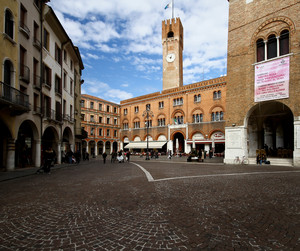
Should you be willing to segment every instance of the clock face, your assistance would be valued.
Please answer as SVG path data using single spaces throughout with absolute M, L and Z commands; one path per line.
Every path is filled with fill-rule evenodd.
M 175 59 L 175 54 L 173 53 L 171 53 L 167 55 L 166 58 L 167 62 L 173 62 Z

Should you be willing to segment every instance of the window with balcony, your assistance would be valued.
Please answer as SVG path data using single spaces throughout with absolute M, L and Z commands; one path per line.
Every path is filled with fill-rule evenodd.
M 34 21 L 33 40 L 33 44 L 36 48 L 40 49 L 41 47 L 41 43 L 39 35 L 39 29 L 40 29 L 38 24 L 35 22 Z
M 28 39 L 30 35 L 30 31 L 27 25 L 27 11 L 25 7 L 21 4 L 20 15 L 20 29 L 24 35 L 25 35 Z
M 33 84 L 35 87 L 39 87 L 40 85 L 39 67 L 39 61 L 37 59 L 33 58 Z
M 173 118 L 175 126 L 176 125 L 185 123 L 184 122 L 184 120 L 183 116 L 176 116 Z
M 25 48 L 21 46 L 20 47 L 20 77 L 24 82 L 29 83 L 30 81 L 30 70 L 28 66 L 27 65 L 26 60 L 27 52 Z

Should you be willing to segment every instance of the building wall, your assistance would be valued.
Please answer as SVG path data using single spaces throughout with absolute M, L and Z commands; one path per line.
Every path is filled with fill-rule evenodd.
M 82 119 L 81 123 L 83 128 L 88 134 L 88 138 L 84 139 L 83 146 L 88 154 L 96 156 L 104 151 L 109 154 L 114 151 L 118 151 L 120 147 L 119 142 L 120 133 L 119 135 L 120 125 L 120 105 L 98 98 L 90 95 L 82 94 L 81 97 L 81 113 Z M 98 134 L 100 129 L 102 130 L 102 134 Z M 99 121 L 99 117 L 101 117 L 103 121 Z M 109 118 L 109 123 L 107 123 L 107 119 Z M 109 129 L 109 135 L 107 134 Z M 90 104 L 93 103 L 93 106 Z
M 229 24 L 228 47 L 228 58 L 227 75 L 228 79 L 226 104 L 227 108 L 226 133 L 226 155 L 228 164 L 236 156 L 246 156 L 250 153 L 249 146 L 253 143 L 251 138 L 247 136 L 248 119 L 252 109 L 257 105 L 265 105 L 267 102 L 254 102 L 255 65 L 257 65 L 256 42 L 261 37 L 265 42 L 270 34 L 275 34 L 279 36 L 282 30 L 286 29 L 290 30 L 289 39 L 290 54 L 284 56 L 290 57 L 289 96 L 290 97 L 276 100 L 290 109 L 294 117 L 294 123 L 299 123 L 299 93 L 300 89 L 299 85 L 300 75 L 299 65 L 300 61 L 299 52 L 299 25 L 299 1 L 295 0 L 280 1 L 278 0 L 272 2 L 265 0 L 229 0 Z M 299 136 L 295 136 L 294 142 L 299 141 Z M 239 138 L 239 142 L 234 142 L 233 138 Z M 298 129 L 295 126 L 295 133 Z M 295 152 L 299 151 L 295 148 Z
M 151 116 L 152 122 L 152 126 L 148 129 L 149 135 L 155 141 L 159 140 L 159 137 L 164 135 L 168 142 L 168 150 L 173 151 L 173 143 L 171 143 L 174 139 L 175 134 L 179 132 L 184 136 L 185 142 L 185 153 L 191 152 L 191 144 L 194 135 L 199 134 L 203 135 L 203 139 L 195 143 L 206 145 L 207 150 L 212 143 L 212 135 L 217 132 L 224 133 L 224 124 L 226 116 L 226 108 L 225 104 L 226 96 L 226 77 L 214 79 L 167 90 L 127 100 L 121 101 L 121 133 L 120 138 L 124 145 L 127 139 L 134 142 L 138 136 L 142 141 L 146 141 L 147 132 L 146 117 L 145 113 L 147 104 L 150 104 L 150 108 L 153 116 Z M 223 119 L 218 119 L 218 121 L 212 121 L 212 113 L 223 112 Z M 202 114 L 203 118 L 202 122 L 195 122 L 193 119 L 193 114 Z M 158 119 L 165 118 L 165 125 L 160 127 Z M 140 122 L 140 128 L 134 128 L 134 122 Z M 195 101 L 195 96 L 201 95 L 201 101 Z M 220 97 L 214 97 L 214 92 L 221 92 Z M 174 104 L 174 100 L 182 99 L 182 103 Z M 183 121 L 173 120 L 178 117 L 183 117 Z M 160 102 L 164 103 L 163 109 L 158 106 Z M 128 129 L 126 127 L 128 123 Z

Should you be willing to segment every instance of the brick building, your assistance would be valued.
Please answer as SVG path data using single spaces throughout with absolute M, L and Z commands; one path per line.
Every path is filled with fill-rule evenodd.
M 81 96 L 81 124 L 82 128 L 87 132 L 88 136 L 87 138 L 83 139 L 83 153 L 88 152 L 92 156 L 96 156 L 105 152 L 109 154 L 120 149 L 119 139 L 120 121 L 120 105 L 89 95 L 83 94 Z
M 289 0 L 283 1 L 275 0 L 271 3 L 267 0 L 229 0 L 228 64 L 227 73 L 226 126 L 225 132 L 226 138 L 225 163 L 232 163 L 236 156 L 247 156 L 254 159 L 257 153 L 264 152 L 273 158 L 283 158 L 297 166 L 300 165 L 300 76 L 299 16 L 300 4 L 298 0 Z M 278 159 L 274 159 L 275 163 Z
M 174 153 L 188 153 L 192 150 L 193 146 L 198 150 L 203 149 L 207 151 L 211 149 L 220 154 L 224 152 L 225 135 L 224 137 L 225 119 L 226 81 L 226 77 L 222 77 L 192 84 L 183 86 L 182 62 L 183 42 L 183 27 L 179 18 L 162 21 L 163 72 L 163 91 L 121 101 L 121 129 L 120 134 L 121 148 L 135 152 L 141 152 L 146 151 L 148 140 L 148 148 L 164 152 L 171 151 Z

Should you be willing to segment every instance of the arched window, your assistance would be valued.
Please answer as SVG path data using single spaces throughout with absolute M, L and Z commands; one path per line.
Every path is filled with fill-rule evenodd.
M 194 102 L 201 102 L 201 94 L 197 94 L 199 95 L 194 95 Z
M 289 53 L 289 31 L 287 30 L 285 30 L 281 32 L 280 37 L 279 44 L 280 42 L 280 56 L 284 55 Z
M 193 114 L 193 123 L 199 123 L 203 122 L 203 114 L 201 113 L 199 114 Z
M 257 62 L 264 61 L 265 59 L 265 44 L 263 39 L 258 39 L 256 43 L 257 53 Z
M 10 10 L 6 10 L 5 13 L 5 32 L 9 37 L 13 39 L 14 27 L 14 22 L 12 12 L 11 14 Z
M 167 35 L 168 38 L 174 37 L 174 34 L 171 30 Z
M 271 35 L 268 37 L 267 48 L 267 59 L 271 59 L 272 58 L 277 57 L 277 39 L 275 35 Z
M 13 85 L 12 84 L 12 77 L 13 67 L 12 63 L 8 60 L 6 60 L 4 64 L 4 83 L 9 86 Z

